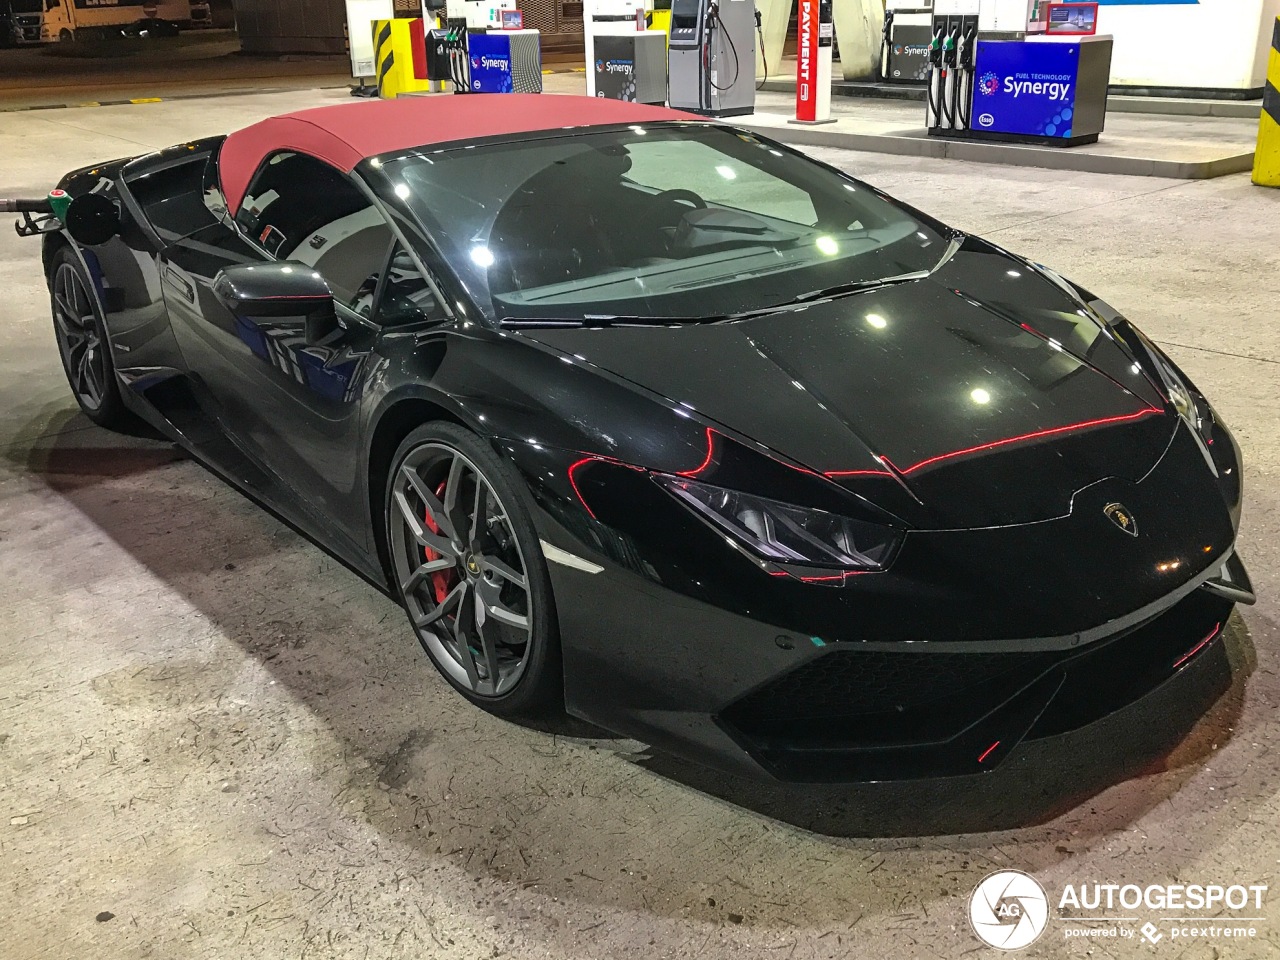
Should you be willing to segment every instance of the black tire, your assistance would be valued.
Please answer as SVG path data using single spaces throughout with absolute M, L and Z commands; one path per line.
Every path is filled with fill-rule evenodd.
M 59 34 L 59 42 L 65 43 L 74 42 L 75 36 L 71 30 L 63 27 Z
M 53 256 L 48 277 L 55 335 L 65 374 L 80 408 L 88 418 L 98 425 L 111 429 L 124 428 L 132 418 L 122 399 L 101 308 L 93 282 L 70 247 L 62 246 Z M 74 284 L 75 294 L 67 294 Z
M 384 518 L 392 582 L 419 642 L 441 675 L 470 702 L 498 716 L 531 718 L 563 712 L 563 678 L 557 620 L 548 570 L 530 514 L 529 496 L 518 474 L 478 436 L 452 423 L 437 421 L 420 426 L 406 437 L 395 454 L 384 493 Z M 444 521 L 454 530 L 471 529 L 457 551 L 434 550 L 420 538 L 432 534 L 432 542 L 449 541 L 445 524 L 436 524 L 436 514 L 449 517 L 449 484 L 460 487 L 454 496 L 474 503 L 470 515 L 483 514 L 486 523 Z M 512 574 L 523 574 L 523 587 L 493 574 L 499 562 Z M 428 575 L 421 572 L 428 562 L 442 565 L 454 559 L 454 567 Z M 476 625 L 487 592 L 495 598 L 495 607 Z M 526 625 L 517 629 L 501 618 L 522 612 Z M 441 613 L 456 590 L 461 591 L 452 617 Z M 458 634 L 473 638 L 476 645 L 458 643 Z M 498 603 L 496 590 L 515 598 Z M 429 627 L 420 624 L 432 615 L 437 618 Z M 423 495 L 434 495 L 433 508 Z M 423 483 L 414 486 L 410 473 Z

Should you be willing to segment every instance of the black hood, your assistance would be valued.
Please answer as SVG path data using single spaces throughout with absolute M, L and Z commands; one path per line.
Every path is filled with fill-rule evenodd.
M 1074 492 L 1108 476 L 1138 481 L 1157 464 L 1176 425 L 1159 392 L 1103 325 L 1065 290 L 1019 261 L 972 242 L 932 277 L 737 322 L 645 328 L 526 330 L 525 335 L 689 407 L 707 422 L 748 437 L 889 509 L 935 527 L 972 527 L 1031 522 L 1066 515 Z

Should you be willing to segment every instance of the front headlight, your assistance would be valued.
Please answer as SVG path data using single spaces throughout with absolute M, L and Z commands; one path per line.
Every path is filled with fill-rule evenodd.
M 1128 331 L 1119 338 L 1131 353 L 1137 353 L 1132 344 L 1125 343 L 1124 337 L 1130 335 L 1140 341 L 1150 367 L 1148 375 L 1154 371 L 1176 412 L 1191 429 L 1194 437 L 1200 442 L 1202 452 L 1216 477 L 1218 470 L 1207 448 L 1214 443 L 1213 430 L 1218 421 L 1217 415 L 1205 397 L 1189 384 L 1167 356 L 1147 337 L 1107 302 L 1072 284 L 1047 267 L 1035 263 L 1036 268 L 1052 282 L 1069 292 L 1112 331 Z M 1142 369 L 1142 364 L 1134 364 L 1134 374 Z
M 1170 401 L 1177 412 L 1196 434 L 1207 440 L 1210 436 L 1214 418 L 1207 401 L 1187 384 L 1179 372 L 1160 350 L 1143 335 L 1139 333 L 1155 370 L 1166 389 Z
M 815 509 L 788 504 L 697 482 L 681 477 L 655 474 L 654 479 L 681 502 L 760 558 L 782 564 L 797 564 L 828 569 L 883 570 L 889 565 L 902 539 L 902 532 L 889 527 L 850 518 Z

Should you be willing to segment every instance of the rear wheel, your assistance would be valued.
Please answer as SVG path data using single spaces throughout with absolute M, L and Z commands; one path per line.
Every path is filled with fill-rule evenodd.
M 549 577 L 518 475 L 479 438 L 454 424 L 434 422 L 414 430 L 398 449 L 387 485 L 385 508 L 388 544 L 396 586 L 421 645 L 444 677 L 470 701 L 500 716 L 527 716 L 557 711 L 563 698 L 560 653 Z
M 78 404 L 87 417 L 103 427 L 121 427 L 129 417 L 120 394 L 101 311 L 91 280 L 70 248 L 64 246 L 54 255 L 50 275 L 51 304 L 55 333 L 64 370 Z

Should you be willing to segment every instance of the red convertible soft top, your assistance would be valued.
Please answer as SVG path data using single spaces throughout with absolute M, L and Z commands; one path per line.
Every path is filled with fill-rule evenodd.
M 470 94 L 359 102 L 316 108 L 270 118 L 228 135 L 220 153 L 219 176 L 229 210 L 235 214 L 254 173 L 269 154 L 284 149 L 310 154 L 348 173 L 363 159 L 390 152 L 459 141 L 564 128 L 681 120 L 703 120 L 698 116 L 668 109 L 600 98 L 530 94 Z

